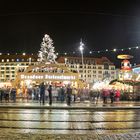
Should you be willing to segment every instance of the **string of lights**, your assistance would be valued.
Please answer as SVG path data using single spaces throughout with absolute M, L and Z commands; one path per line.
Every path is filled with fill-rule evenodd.
M 140 49 L 140 46 L 137 46 L 133 47 L 125 48 L 115 49 L 117 48 L 111 49 L 97 50 L 91 50 L 87 52 L 84 53 L 88 54 L 92 54 L 99 53 L 97 54 L 108 52 L 118 52 L 131 51 Z M 73 55 L 71 54 L 75 55 L 73 54 L 79 54 L 80 52 L 78 49 L 77 51 L 65 52 L 58 52 L 57 50 L 56 55 Z M 0 55 L 6 54 L 7 55 L 11 55 L 11 53 L 0 53 Z M 15 55 L 21 54 L 21 53 L 15 53 Z M 26 55 L 25 51 L 24 53 L 22 53 L 24 55 Z M 30 54 L 32 55 L 36 54 L 34 53 Z
M 128 50 L 129 51 L 140 49 L 140 46 L 137 46 L 133 47 L 125 48 L 115 49 L 117 48 L 111 49 L 97 50 L 91 50 L 88 52 L 85 53 L 91 54 L 96 53 L 100 54 L 98 53 L 111 52 L 123 52 Z M 57 53 L 57 55 L 64 55 L 75 54 L 80 53 L 78 51 L 76 52 L 75 51 L 71 52 L 67 53 L 69 52 L 60 53 L 62 52 Z

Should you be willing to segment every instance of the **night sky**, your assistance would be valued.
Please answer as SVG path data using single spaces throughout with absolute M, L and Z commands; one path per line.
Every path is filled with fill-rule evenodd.
M 84 55 L 88 57 L 88 52 L 91 50 L 98 50 L 126 48 L 131 47 L 140 46 L 140 4 L 139 0 L 95 0 L 88 0 L 84 1 L 80 0 L 50 0 L 40 1 L 42 0 L 34 1 L 30 0 L 22 2 L 18 0 L 13 0 L 9 2 L 5 0 L 0 2 L 0 52 L 5 53 L 20 53 L 24 52 L 29 53 L 37 53 L 40 48 L 40 44 L 45 33 L 50 35 L 54 42 L 55 47 L 57 52 L 62 53 L 66 52 L 68 53 L 75 52 L 79 53 L 78 47 L 81 37 L 85 45 L 85 50 Z M 116 56 L 123 53 L 130 54 L 134 56 L 133 60 L 130 61 L 133 63 L 140 63 L 140 49 L 138 50 L 132 49 L 134 50 L 123 52 L 109 52 L 97 54 L 96 52 L 89 56 L 95 57 L 106 56 L 118 66 L 121 61 L 116 59 Z

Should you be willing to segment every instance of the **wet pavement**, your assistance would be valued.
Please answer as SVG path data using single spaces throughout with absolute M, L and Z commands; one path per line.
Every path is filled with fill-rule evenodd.
M 103 108 L 102 110 L 91 110 L 76 109 L 78 110 L 72 109 L 35 109 L 12 109 L 8 108 L 0 109 L 0 140 L 23 139 L 34 139 L 38 140 L 48 139 L 80 139 L 86 140 L 87 139 L 119 139 L 140 139 L 140 109 L 131 109 L 127 110 L 123 109 L 108 110 Z M 129 105 L 126 102 L 125 105 Z
M 8 108 L 6 107 L 11 108 L 23 108 L 28 109 L 26 108 L 35 109 L 91 109 L 92 111 L 93 107 L 95 109 L 140 109 L 140 102 L 124 101 L 114 102 L 112 105 L 109 101 L 108 104 L 103 104 L 102 101 L 98 102 L 98 104 L 93 103 L 95 102 L 84 101 L 86 102 L 81 102 L 71 103 L 71 105 L 69 106 L 64 102 L 65 103 L 56 102 L 52 102 L 54 103 L 50 106 L 46 101 L 44 105 L 39 103 L 40 102 L 34 101 L 25 101 L 21 102 L 23 101 L 19 101 L 15 103 L 10 102 L 8 103 L 3 102 L 1 103 L 0 104 L 0 108 Z

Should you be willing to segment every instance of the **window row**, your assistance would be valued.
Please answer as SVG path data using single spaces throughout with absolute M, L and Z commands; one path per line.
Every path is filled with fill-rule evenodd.
M 36 61 L 37 63 L 37 60 L 32 58 L 24 59 L 18 58 L 16 59 L 1 59 L 1 62 L 33 62 L 31 61 L 35 62 Z
M 70 68 L 80 68 L 78 69 L 82 68 L 93 69 L 106 69 L 115 70 L 115 67 L 107 68 L 106 68 L 99 66 L 100 67 L 94 66 L 85 66 L 79 65 L 81 66 L 75 65 L 69 65 Z

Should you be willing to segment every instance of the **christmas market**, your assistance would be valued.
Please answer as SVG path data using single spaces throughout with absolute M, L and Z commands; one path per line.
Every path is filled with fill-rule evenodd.
M 26 94 L 27 89 L 30 89 L 40 85 L 41 83 L 45 83 L 45 85 L 52 85 L 56 88 L 57 87 L 67 87 L 69 84 L 72 88 L 81 89 L 87 86 L 86 83 L 79 79 L 79 73 L 76 71 L 73 72 L 68 69 L 65 65 L 62 65 L 56 62 L 57 55 L 56 55 L 54 50 L 53 43 L 52 39 L 46 34 L 43 39 L 42 43 L 41 44 L 41 48 L 38 54 L 38 64 L 36 65 L 31 65 L 26 69 L 19 69 L 17 76 L 14 82 L 12 83 L 14 87 L 16 87 L 18 90 L 17 94 L 21 93 L 22 91 L 22 94 Z
M 55 84 L 57 86 L 63 86 L 69 84 L 71 84 L 73 87 L 80 88 L 84 87 L 84 83 L 78 79 L 79 75 L 80 74 L 72 72 L 67 69 L 67 67 L 59 65 L 60 64 L 41 64 L 36 66 L 31 66 L 26 70 L 23 72 L 19 72 L 16 79 L 14 84 L 19 87 L 32 87 L 34 85 L 38 85 L 43 82 L 45 82 L 47 84 Z

